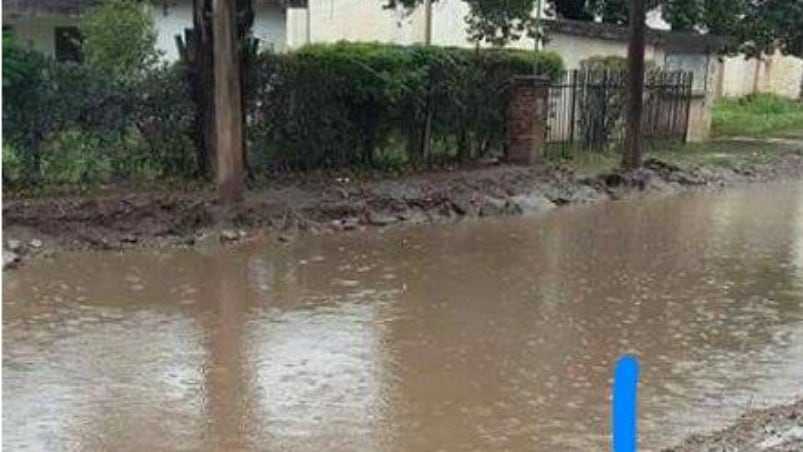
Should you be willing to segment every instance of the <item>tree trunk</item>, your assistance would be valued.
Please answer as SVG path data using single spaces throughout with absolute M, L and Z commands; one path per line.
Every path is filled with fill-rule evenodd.
M 247 147 L 247 130 L 249 98 L 253 99 L 253 92 L 248 91 L 255 88 L 249 85 L 249 79 L 253 81 L 253 77 L 249 77 L 249 72 L 254 65 L 258 52 L 258 41 L 251 36 L 254 20 L 253 0 L 237 0 L 236 4 L 237 8 L 236 12 L 237 16 L 237 44 L 239 52 L 240 61 L 239 70 L 240 77 L 241 105 L 243 122 L 242 133 L 242 157 L 245 176 L 249 177 L 251 173 L 248 162 Z
M 630 39 L 628 51 L 628 91 L 625 147 L 622 164 L 625 169 L 636 169 L 641 167 L 643 162 L 643 151 L 644 143 L 642 118 L 643 110 L 643 97 L 645 70 L 645 42 L 646 22 L 645 0 L 630 0 L 630 16 L 629 25 Z
M 198 169 L 201 177 L 207 177 L 214 173 L 215 165 L 215 140 L 213 54 L 213 36 L 210 18 L 211 8 L 210 0 L 193 0 L 193 29 L 187 31 L 185 35 L 184 51 L 182 58 L 187 66 L 192 97 L 196 107 L 194 122 L 195 129 L 194 136 L 197 151 Z
M 235 3 L 229 0 L 213 0 L 214 64 L 215 96 L 215 121 L 217 164 L 216 178 L 220 200 L 227 204 L 238 202 L 243 198 L 243 120 L 240 75 L 239 71 L 240 55 L 236 37 L 237 31 Z

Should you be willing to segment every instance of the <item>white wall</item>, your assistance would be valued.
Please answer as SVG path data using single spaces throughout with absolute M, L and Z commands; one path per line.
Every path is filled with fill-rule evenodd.
M 789 98 L 799 98 L 801 94 L 801 83 L 803 79 L 803 59 L 776 54 L 774 55 L 764 55 L 761 60 L 753 58 L 745 59 L 743 55 L 725 58 L 722 64 L 722 70 L 719 91 L 723 97 L 737 98 L 753 93 L 770 93 Z
M 8 25 L 12 27 L 14 35 L 18 43 L 24 46 L 31 48 L 51 57 L 55 56 L 55 27 L 68 26 L 77 26 L 79 22 L 77 18 L 62 16 L 38 16 L 36 17 L 23 17 L 12 19 L 4 19 L 3 25 Z
M 725 58 L 722 65 L 722 74 L 721 78 L 722 82 L 721 92 L 724 97 L 741 97 L 753 92 L 756 86 L 757 60 L 753 59 L 745 59 L 744 56 L 738 55 L 739 56 Z
M 166 9 L 156 5 L 152 9 L 158 33 L 156 47 L 164 56 L 166 61 L 176 61 L 179 57 L 175 39 L 176 35 L 184 36 L 184 30 L 193 26 L 192 9 L 192 2 L 188 0 L 178 1 Z M 272 49 L 276 51 L 285 51 L 286 43 L 285 13 L 282 7 L 264 2 L 255 2 L 254 9 L 255 17 L 253 29 L 254 36 L 260 40 L 260 49 Z
M 551 33 L 548 37 L 544 49 L 556 52 L 562 57 L 566 70 L 579 69 L 580 62 L 590 57 L 603 56 L 612 56 L 627 57 L 627 42 L 621 41 L 599 39 L 589 37 L 557 33 Z M 646 45 L 645 50 L 645 60 L 653 61 L 660 66 L 664 64 L 664 52 L 652 45 Z
M 309 0 L 310 14 L 310 35 L 312 42 L 335 42 L 340 40 L 359 41 L 376 41 L 403 45 L 423 42 L 425 30 L 423 11 L 420 7 L 411 12 L 383 9 L 380 0 Z M 433 2 L 432 33 L 432 44 L 441 46 L 474 47 L 468 36 L 465 19 L 469 12 L 469 6 L 462 0 L 441 0 Z M 627 43 L 622 41 L 611 41 L 571 35 L 552 34 L 544 49 L 557 51 L 563 58 L 568 69 L 578 69 L 580 61 L 592 56 L 618 55 L 624 57 L 627 53 Z M 307 41 L 307 10 L 299 8 L 290 10 L 288 14 L 288 48 L 302 47 Z M 536 44 L 532 38 L 524 37 L 508 46 L 513 48 L 534 49 Z M 663 64 L 663 53 L 647 45 L 647 58 L 654 60 L 659 64 Z
M 801 98 L 801 84 L 803 81 L 803 59 L 791 56 L 785 56 L 778 53 L 766 59 L 764 66 L 765 70 L 765 84 L 762 88 L 764 92 L 772 93 L 784 97 L 796 99 Z
M 424 9 L 420 6 L 412 11 L 384 9 L 380 0 L 309 0 L 309 35 L 313 43 L 332 43 L 340 40 L 370 42 L 381 42 L 405 45 L 423 42 L 425 37 Z M 461 0 L 440 0 L 433 3 L 432 44 L 443 46 L 475 47 L 467 38 L 465 18 L 469 10 L 467 5 Z M 307 43 L 307 10 L 302 8 L 288 10 L 288 48 L 298 48 Z M 526 37 L 510 46 L 530 49 L 534 48 L 534 41 Z
M 288 8 L 287 12 L 286 21 L 287 32 L 286 35 L 286 49 L 297 49 L 308 43 L 307 28 L 307 8 Z
M 253 29 L 254 36 L 260 40 L 260 49 L 272 49 L 278 52 L 286 50 L 287 46 L 287 24 L 286 26 L 287 15 L 283 7 L 276 5 L 263 2 L 255 2 L 254 9 L 255 17 Z
M 180 0 L 173 3 L 166 9 L 158 5 L 150 7 L 157 29 L 156 48 L 166 61 L 176 61 L 179 57 L 175 37 L 179 35 L 183 36 L 185 28 L 192 27 L 192 3 L 188 0 Z M 80 19 L 76 17 L 58 16 L 38 16 L 4 19 L 4 25 L 11 25 L 19 42 L 50 56 L 55 56 L 54 28 L 58 26 L 76 26 L 80 24 Z M 287 38 L 286 15 L 282 7 L 259 0 L 255 5 L 255 21 L 253 29 L 255 37 L 260 39 L 260 49 L 272 48 L 277 51 L 286 50 Z
M 160 6 L 152 6 L 151 9 L 157 29 L 157 35 L 156 48 L 162 54 L 164 59 L 168 61 L 176 61 L 179 57 L 178 50 L 175 38 L 177 34 L 183 37 L 185 28 L 189 28 L 193 26 L 192 11 L 192 3 L 186 2 L 177 2 L 165 10 Z
M 401 10 L 383 10 L 380 0 L 308 0 L 310 28 L 309 35 L 313 43 L 330 43 L 342 40 L 355 41 L 375 41 L 402 44 L 411 44 L 423 41 L 423 18 L 420 8 L 410 14 Z M 293 25 L 290 42 L 294 48 L 306 43 L 305 30 L 299 23 L 306 21 L 305 13 L 299 10 L 299 14 L 293 13 Z

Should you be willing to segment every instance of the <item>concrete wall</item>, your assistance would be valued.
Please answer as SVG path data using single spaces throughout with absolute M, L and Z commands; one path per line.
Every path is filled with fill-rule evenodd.
M 330 43 L 342 40 L 353 41 L 390 43 L 404 45 L 425 42 L 425 25 L 423 8 L 419 7 L 410 12 L 402 9 L 391 10 L 383 8 L 380 0 L 308 0 L 309 10 L 303 8 L 291 8 L 288 12 L 288 25 L 287 40 L 289 48 L 299 48 L 308 42 L 308 38 L 314 43 Z M 433 3 L 432 44 L 442 46 L 473 47 L 476 45 L 468 40 L 465 18 L 469 10 L 467 5 L 461 0 L 440 0 Z M 535 44 L 532 39 L 526 38 L 511 44 L 511 47 L 533 49 Z M 309 23 L 309 36 L 307 31 Z
M 687 136 L 687 141 L 692 142 L 699 142 L 708 140 L 711 135 L 712 115 L 713 107 L 716 97 L 714 88 L 716 83 L 715 82 L 719 76 L 719 65 L 716 58 L 708 58 L 705 63 L 706 67 L 704 71 L 702 71 L 703 83 L 706 88 L 703 90 L 698 89 L 694 91 L 689 108 Z
M 725 58 L 722 64 L 722 72 L 717 89 L 718 95 L 733 98 L 741 97 L 753 93 L 769 93 L 793 99 L 801 98 L 801 83 L 803 83 L 803 59 L 777 53 L 773 55 L 766 55 L 760 59 L 745 59 L 743 55 Z
M 81 23 L 79 17 L 55 16 L 39 16 L 33 16 L 4 19 L 4 25 L 10 25 L 21 43 L 50 56 L 55 56 L 55 47 L 54 28 L 60 26 L 77 26 Z M 181 0 L 166 8 L 157 5 L 150 8 L 156 25 L 157 33 L 156 48 L 166 61 L 175 61 L 179 57 L 175 39 L 176 35 L 184 35 L 184 29 L 192 26 L 192 5 L 190 0 Z M 287 46 L 287 32 L 285 12 L 282 7 L 264 2 L 256 2 L 255 11 L 254 36 L 260 39 L 260 49 L 272 48 L 277 51 L 283 51 Z
M 176 4 L 165 9 L 158 7 L 151 7 L 156 25 L 157 33 L 156 49 L 162 54 L 164 59 L 168 61 L 176 61 L 179 57 L 175 37 L 179 35 L 183 36 L 185 28 L 192 27 L 192 6 L 191 2 L 176 2 Z
M 797 99 L 801 97 L 801 83 L 803 83 L 803 59 L 790 56 L 785 56 L 778 53 L 768 58 L 764 62 L 764 80 L 760 88 L 763 92 L 773 93 L 785 97 Z
M 370 42 L 374 41 L 401 44 L 405 45 L 423 41 L 424 35 L 423 16 L 420 8 L 410 13 L 400 9 L 394 10 L 383 9 L 379 0 L 308 0 L 308 9 L 292 9 L 288 15 L 288 41 L 290 48 L 298 48 L 307 43 L 307 35 L 312 43 L 331 43 L 343 40 Z
M 39 16 L 35 17 L 24 17 L 9 19 L 4 19 L 3 25 L 10 25 L 18 42 L 22 45 L 38 51 L 50 56 L 55 56 L 55 28 L 65 26 L 77 26 L 79 22 L 78 18 L 63 16 Z
M 758 61 L 755 59 L 746 59 L 742 56 L 724 58 L 721 67 L 720 85 L 717 90 L 719 95 L 726 97 L 742 97 L 755 91 L 756 87 L 756 79 Z
M 566 69 L 578 69 L 582 60 L 597 56 L 614 56 L 627 57 L 627 43 L 622 41 L 605 40 L 582 36 L 554 33 L 549 36 L 544 49 L 557 52 L 563 59 Z M 645 60 L 653 61 L 659 66 L 663 65 L 664 55 L 663 50 L 652 45 L 646 45 L 645 50 Z
M 183 35 L 186 28 L 192 27 L 192 2 L 188 0 L 181 0 L 166 9 L 157 6 L 152 8 L 158 34 L 156 48 L 163 54 L 163 58 L 167 61 L 175 61 L 179 57 L 175 39 L 176 35 Z M 263 2 L 255 2 L 254 8 L 255 16 L 253 31 L 255 37 L 260 40 L 260 49 L 272 49 L 276 51 L 283 51 L 286 47 L 287 36 L 286 17 L 284 9 L 276 5 Z
M 264 3 L 258 3 L 255 7 L 255 21 L 253 30 L 254 36 L 260 40 L 260 49 L 272 48 L 276 52 L 286 51 L 287 46 L 287 15 L 284 8 L 276 5 Z

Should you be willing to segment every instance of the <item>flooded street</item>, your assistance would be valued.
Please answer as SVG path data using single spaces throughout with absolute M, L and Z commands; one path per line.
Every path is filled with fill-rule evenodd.
M 419 227 L 301 237 L 289 244 L 265 243 L 232 249 L 65 253 L 50 261 L 33 261 L 3 277 L 3 445 L 5 450 L 437 451 L 496 450 L 606 450 L 610 377 L 617 356 L 634 352 L 642 362 L 640 444 L 647 451 L 676 444 L 688 434 L 724 427 L 745 410 L 790 402 L 803 394 L 803 183 L 778 183 L 716 192 L 701 192 L 559 209 L 539 218 L 488 219 L 438 227 Z

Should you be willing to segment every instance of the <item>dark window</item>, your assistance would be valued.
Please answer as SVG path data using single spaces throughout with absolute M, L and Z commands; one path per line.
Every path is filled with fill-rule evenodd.
M 81 50 L 82 40 L 79 29 L 73 26 L 66 27 L 55 27 L 55 56 L 58 61 L 65 61 L 82 62 L 82 54 Z

